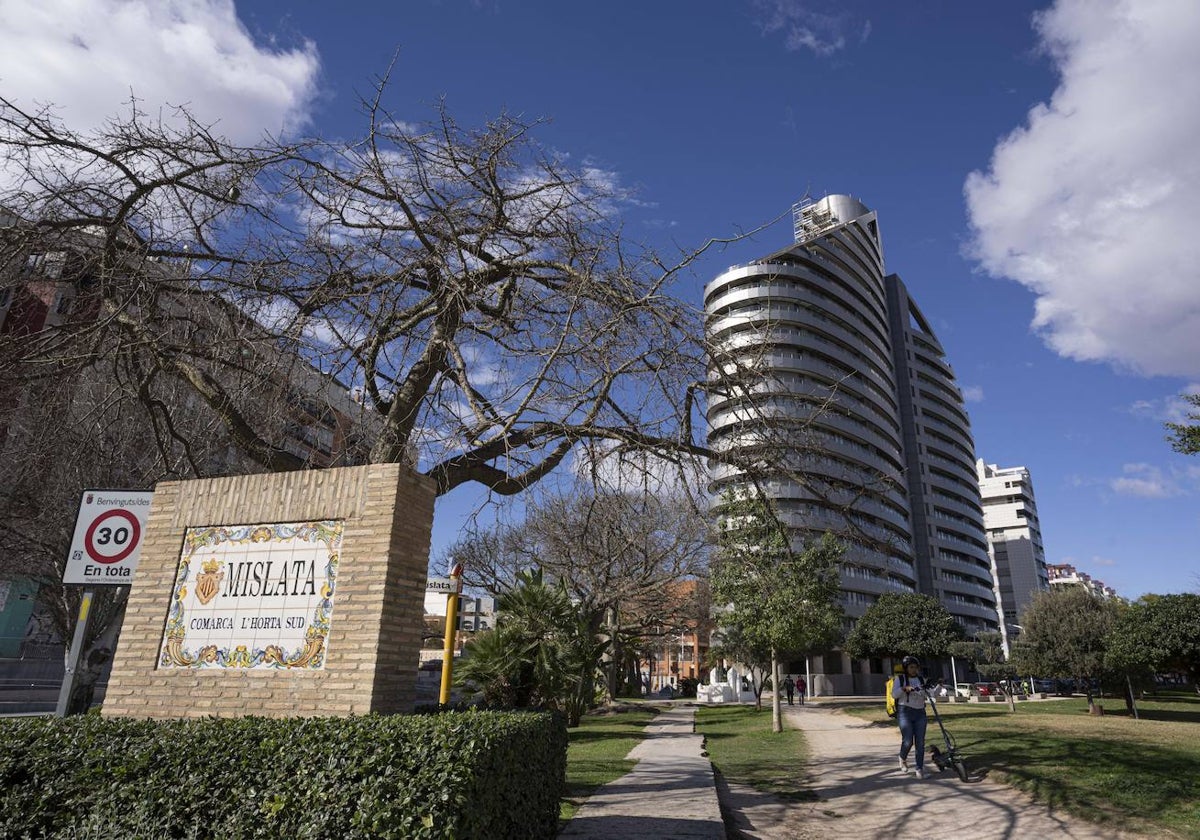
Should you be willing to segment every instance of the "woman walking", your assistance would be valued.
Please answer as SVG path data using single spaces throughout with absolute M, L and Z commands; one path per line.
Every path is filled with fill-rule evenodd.
M 900 772 L 909 773 L 908 757 L 910 750 L 915 747 L 915 775 L 917 779 L 924 779 L 923 763 L 927 723 L 925 683 L 920 674 L 920 661 L 913 655 L 902 658 L 903 672 L 893 682 L 892 694 L 896 701 L 897 717 L 902 737 L 899 758 Z

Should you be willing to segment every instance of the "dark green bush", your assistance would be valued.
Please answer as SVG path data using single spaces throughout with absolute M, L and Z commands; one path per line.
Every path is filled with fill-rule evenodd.
M 679 682 L 679 696 L 686 698 L 695 698 L 697 694 L 697 688 L 699 684 L 699 680 L 694 677 L 684 677 Z
M 245 718 L 158 722 L 94 717 L 9 719 L 0 723 L 0 838 L 120 839 L 280 838 L 322 840 L 360 838 L 553 838 L 565 776 L 566 730 L 561 716 L 542 713 L 463 712 L 438 715 L 287 719 Z

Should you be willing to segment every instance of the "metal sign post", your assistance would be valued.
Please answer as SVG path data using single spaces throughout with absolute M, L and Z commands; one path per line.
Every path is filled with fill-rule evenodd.
M 446 623 L 441 681 L 439 699 L 439 704 L 444 706 L 449 703 L 453 666 L 453 660 L 458 604 L 462 588 L 462 575 L 463 567 L 460 562 L 454 566 L 450 574 L 450 579 L 454 585 L 454 590 L 447 595 L 446 616 Z
M 80 605 L 77 621 L 55 714 L 59 717 L 65 717 L 68 712 L 71 697 L 74 690 L 76 674 L 90 614 L 90 609 L 95 594 L 93 589 L 86 589 L 83 593 Z
M 85 586 L 56 709 L 56 716 L 66 716 L 75 687 L 96 587 L 106 585 L 126 585 L 131 582 L 140 554 L 141 542 L 153 492 L 90 489 L 83 492 L 63 580 L 64 585 L 81 584 Z

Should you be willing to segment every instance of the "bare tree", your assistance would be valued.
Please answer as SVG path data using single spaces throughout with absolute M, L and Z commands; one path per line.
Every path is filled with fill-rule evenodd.
M 705 516 L 683 498 L 599 490 L 582 480 L 567 491 L 550 492 L 527 505 L 523 522 L 490 529 L 453 547 L 448 553 L 466 566 L 469 582 L 501 594 L 522 570 L 537 569 L 549 579 L 563 583 L 592 634 L 607 642 L 604 667 L 608 696 L 617 697 L 631 657 L 637 653 L 645 640 L 708 623 L 705 596 L 708 534 Z
M 0 332 L 0 391 L 87 372 L 119 360 L 160 439 L 186 453 L 197 444 L 180 422 L 198 403 L 239 451 L 267 471 L 311 466 L 287 441 L 288 413 L 263 404 L 262 393 L 290 390 L 317 369 L 361 393 L 367 412 L 357 432 L 369 462 L 410 461 L 444 493 L 470 481 L 507 496 L 530 488 L 583 445 L 650 453 L 685 467 L 700 457 L 722 462 L 748 476 L 763 474 L 809 481 L 796 428 L 784 428 L 749 447 L 707 443 L 700 419 L 707 398 L 748 399 L 765 392 L 756 348 L 707 345 L 701 312 L 673 294 L 674 285 L 702 253 L 727 241 L 715 239 L 667 258 L 626 238 L 618 221 L 621 191 L 593 171 L 576 169 L 534 140 L 537 125 L 505 114 L 476 129 L 462 128 L 442 106 L 428 123 L 415 125 L 388 113 L 385 77 L 363 106 L 364 131 L 351 141 L 266 139 L 255 145 L 233 145 L 183 110 L 155 117 L 136 103 L 97 132 L 77 133 L 48 109 L 28 109 L 0 97 L 0 278 L 10 294 L 29 291 L 53 262 L 55 285 L 76 294 L 78 313 L 49 329 Z M 849 506 L 862 494 L 848 487 L 822 488 L 836 505 Z M 179 386 L 189 396 L 173 403 L 154 395 Z
M 0 264 L 24 266 L 86 236 L 93 241 L 85 270 L 63 271 L 64 282 L 88 280 L 80 292 L 95 315 L 8 343 L 0 353 L 46 375 L 95 365 L 101 335 L 115 353 L 138 359 L 146 375 L 182 381 L 217 415 L 235 444 L 266 469 L 296 469 L 306 465 L 281 440 L 275 415 L 262 416 L 242 369 L 279 382 L 297 374 L 286 358 L 317 368 L 360 390 L 375 419 L 364 439 L 372 462 L 411 460 L 445 492 L 472 481 L 503 495 L 518 493 L 548 474 L 581 444 L 592 442 L 674 458 L 713 458 L 749 474 L 769 464 L 769 473 L 809 482 L 802 457 L 782 458 L 810 445 L 787 428 L 752 446 L 707 444 L 699 416 L 707 397 L 739 400 L 760 414 L 771 409 L 753 402 L 765 393 L 759 347 L 706 344 L 701 313 L 673 294 L 674 283 L 716 239 L 668 259 L 625 238 L 616 213 L 622 193 L 590 170 L 578 171 L 534 141 L 537 125 L 504 115 L 478 129 L 462 129 L 442 107 L 431 122 L 417 126 L 393 117 L 384 106 L 386 80 L 380 80 L 374 98 L 365 102 L 363 137 L 342 142 L 267 138 L 256 146 L 234 146 L 181 110 L 169 119 L 142 114 L 136 104 L 100 131 L 82 135 L 64 126 L 50 110 L 31 111 L 0 98 L 0 147 L 7 184 L 0 205 L 10 216 Z M 850 506 L 862 494 L 847 487 L 816 488 L 837 506 Z M 213 313 L 224 313 L 219 339 L 209 334 Z
M 696 396 L 706 376 L 699 315 L 669 292 L 695 252 L 669 262 L 626 242 L 613 212 L 620 196 L 595 175 L 573 170 L 533 140 L 534 125 L 504 115 L 478 130 L 461 129 L 442 108 L 428 125 L 410 126 L 385 112 L 382 81 L 375 99 L 366 103 L 363 137 L 345 142 L 267 138 L 255 146 L 234 146 L 183 110 L 158 117 L 141 112 L 136 101 L 98 132 L 71 131 L 49 109 L 29 110 L 0 98 L 0 293 L 10 305 L 0 333 L 0 393 L 25 416 L 12 415 L 2 470 L 21 479 L 4 498 L 10 509 L 27 511 L 6 534 L 5 566 L 44 582 L 59 580 L 80 483 L 143 488 L 162 478 L 254 469 L 285 470 L 313 465 L 288 440 L 297 405 L 325 386 L 312 378 L 337 377 L 363 396 L 356 441 L 371 462 L 408 461 L 436 480 L 439 494 L 474 480 L 503 495 L 519 492 L 552 471 L 574 447 L 589 440 L 670 453 L 703 453 L 703 435 L 693 428 Z M 80 424 L 65 437 L 77 458 L 71 466 L 54 461 L 54 441 L 37 437 L 40 413 L 82 381 L 102 384 L 72 398 Z M 127 424 L 139 428 L 131 439 L 114 443 L 88 430 L 87 411 Z M 74 612 L 71 593 L 48 587 L 48 601 L 65 638 Z M 88 463 L 89 475 L 54 472 Z M 215 458 L 227 445 L 241 454 Z
M 0 576 L 26 579 L 39 585 L 39 600 L 53 632 L 60 639 L 68 639 L 79 607 L 79 591 L 61 585 L 81 490 L 90 487 L 150 488 L 157 479 L 197 475 L 197 465 L 218 463 L 226 454 L 220 436 L 211 434 L 219 426 L 215 417 L 198 412 L 174 419 L 179 440 L 172 438 L 134 393 L 127 392 L 121 371 L 94 369 L 89 377 L 74 375 L 28 383 L 15 402 L 6 402 L 0 420 Z M 92 603 L 88 638 L 84 642 L 76 686 L 83 708 L 95 682 L 112 656 L 124 609 L 127 587 L 100 586 Z M 153 399 L 181 403 L 180 395 L 153 388 Z
M 184 114 L 171 125 L 134 110 L 96 135 L 76 135 L 46 112 L 30 112 L 0 100 L 0 146 L 15 183 L 0 199 L 0 204 L 27 223 L 9 250 L 43 254 L 70 232 L 98 236 L 92 293 L 100 316 L 56 335 L 27 337 L 19 349 L 25 361 L 57 365 L 67 344 L 76 349 L 100 331 L 120 334 L 119 352 L 142 355 L 160 374 L 184 380 L 220 417 L 237 444 L 268 469 L 301 468 L 240 397 L 210 371 L 237 347 L 203 347 L 162 323 L 187 317 L 187 302 L 232 306 L 254 320 L 236 341 L 289 342 L 303 359 L 361 389 L 380 421 L 371 433 L 370 461 L 389 462 L 414 457 L 443 493 L 472 480 L 503 494 L 519 492 L 555 468 L 579 441 L 600 439 L 665 452 L 704 452 L 702 434 L 693 428 L 695 395 L 704 378 L 703 331 L 696 311 L 670 295 L 671 284 L 697 255 L 691 251 L 670 262 L 626 242 L 611 210 L 619 197 L 596 176 L 574 171 L 531 139 L 535 126 L 504 115 L 478 130 L 463 130 L 442 109 L 432 123 L 413 128 L 384 110 L 380 96 L 366 105 L 367 132 L 358 141 L 291 144 L 270 140 L 255 148 L 231 146 Z M 72 356 L 80 366 L 95 362 L 84 354 Z

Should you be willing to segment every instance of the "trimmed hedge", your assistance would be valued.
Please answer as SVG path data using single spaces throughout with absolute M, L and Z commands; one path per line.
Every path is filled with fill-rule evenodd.
M 0 838 L 129 838 L 199 840 L 203 838 L 317 840 L 372 838 L 553 838 L 565 782 L 566 730 L 562 717 L 546 713 L 463 712 L 423 716 L 379 716 L 279 719 L 255 718 L 154 721 L 83 716 L 67 718 L 25 718 L 0 721 Z

